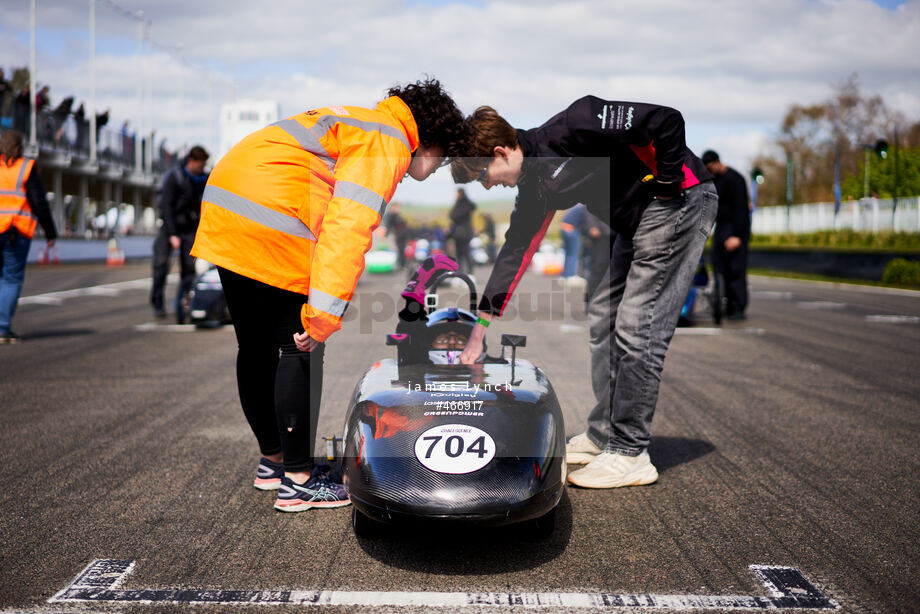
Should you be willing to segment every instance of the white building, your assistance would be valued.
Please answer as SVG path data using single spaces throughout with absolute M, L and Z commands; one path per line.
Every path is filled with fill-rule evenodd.
M 220 119 L 220 146 L 216 156 L 211 158 L 211 164 L 216 163 L 232 146 L 251 133 L 280 119 L 280 106 L 279 102 L 260 100 L 244 99 L 222 105 Z

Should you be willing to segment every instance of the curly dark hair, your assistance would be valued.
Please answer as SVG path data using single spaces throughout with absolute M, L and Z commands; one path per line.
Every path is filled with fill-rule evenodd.
M 388 90 L 387 95 L 399 97 L 409 108 L 418 127 L 420 144 L 428 147 L 439 144 L 448 158 L 463 155 L 467 133 L 464 117 L 449 94 L 442 87 L 438 80 L 430 78 L 403 87 L 395 86 Z

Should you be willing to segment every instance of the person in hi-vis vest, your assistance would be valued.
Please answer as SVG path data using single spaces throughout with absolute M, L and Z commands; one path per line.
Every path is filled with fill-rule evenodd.
M 432 79 L 392 88 L 374 109 L 350 106 L 332 106 L 309 110 L 267 126 L 240 141 L 214 167 L 203 195 L 202 214 L 192 254 L 218 266 L 238 342 L 237 375 L 241 404 L 262 452 L 254 487 L 279 491 L 274 508 L 294 512 L 316 507 L 336 507 L 350 503 L 342 485 L 332 480 L 323 466 L 315 466 L 312 454 L 321 395 L 324 344 L 338 328 L 364 267 L 364 259 L 388 202 L 405 174 L 422 181 L 461 149 L 464 133 L 463 115 L 438 81 Z
M 0 136 L 0 345 L 18 343 L 21 337 L 11 330 L 11 321 L 16 309 L 24 279 L 27 258 L 36 227 L 40 223 L 45 233 L 48 248 L 54 245 L 57 234 L 50 209 L 37 170 L 35 160 L 23 158 L 23 135 L 16 130 L 6 130 Z

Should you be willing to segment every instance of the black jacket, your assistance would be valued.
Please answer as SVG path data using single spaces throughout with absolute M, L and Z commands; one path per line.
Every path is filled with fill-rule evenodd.
M 208 177 L 207 172 L 197 177 L 190 175 L 185 169 L 186 160 L 184 158 L 178 166 L 172 168 L 164 176 L 158 191 L 158 206 L 163 223 L 163 229 L 168 236 L 191 233 L 196 232 L 200 218 L 201 200 Z
M 480 303 L 480 310 L 500 315 L 543 238 L 556 210 L 567 209 L 580 202 L 618 234 L 632 238 L 647 205 L 656 196 L 676 196 L 684 189 L 712 179 L 703 162 L 686 147 L 683 118 L 676 109 L 643 103 L 605 101 L 592 95 L 578 100 L 538 128 L 517 131 L 524 158 L 515 206 L 506 236 Z
M 32 171 L 27 179 L 25 184 L 27 200 L 31 211 L 44 231 L 46 240 L 55 240 L 58 236 L 54 222 L 52 212 L 49 204 L 46 198 L 46 193 L 40 179 L 39 173 L 37 167 L 33 165 Z
M 456 201 L 449 213 L 452 225 L 450 233 L 451 238 L 460 241 L 468 241 L 472 239 L 474 235 L 471 218 L 476 206 L 465 194 Z
M 719 197 L 717 215 L 714 236 L 715 240 L 723 242 L 731 236 L 736 236 L 744 242 L 748 241 L 750 234 L 750 214 L 747 184 L 743 176 L 732 168 L 728 168 L 725 174 L 715 177 L 714 181 Z

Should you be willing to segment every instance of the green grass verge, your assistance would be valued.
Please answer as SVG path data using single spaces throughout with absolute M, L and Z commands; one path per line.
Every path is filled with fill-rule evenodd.
M 786 233 L 767 235 L 753 235 L 750 244 L 752 248 L 798 249 L 807 248 L 833 250 L 864 251 L 915 253 L 920 251 L 920 233 L 892 232 L 871 233 L 848 230 L 824 231 L 800 234 Z

